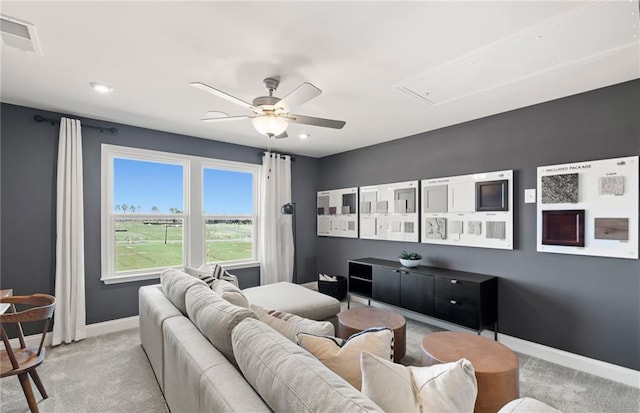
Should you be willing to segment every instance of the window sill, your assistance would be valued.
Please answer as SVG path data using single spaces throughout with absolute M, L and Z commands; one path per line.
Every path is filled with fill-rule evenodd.
M 141 281 L 153 279 L 158 279 L 159 281 L 160 272 L 151 272 L 153 273 L 137 274 L 126 275 L 118 276 L 102 276 L 100 280 L 106 285 L 130 282 Z
M 159 279 L 161 270 L 157 272 L 154 272 L 138 274 L 132 274 L 117 276 L 102 276 L 100 280 L 106 285 L 140 281 L 155 279 Z M 257 261 L 247 261 L 244 262 L 221 264 L 224 269 L 230 271 L 239 269 L 243 269 L 259 267 L 260 263 Z M 183 267 L 175 267 L 181 269 Z

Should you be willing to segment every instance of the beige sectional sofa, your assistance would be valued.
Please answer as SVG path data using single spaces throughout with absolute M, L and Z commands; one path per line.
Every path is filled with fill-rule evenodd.
M 248 309 L 229 304 L 222 299 L 198 278 L 179 272 L 161 279 L 163 284 L 143 287 L 139 289 L 140 338 L 171 413 L 187 412 L 382 412 L 380 407 L 326 367 L 312 355 L 271 328 L 256 319 Z M 530 399 L 519 399 L 504 407 L 501 413 L 529 412 L 556 412 L 547 406 Z M 316 303 L 316 315 L 334 316 L 340 308 L 330 310 Z M 258 290 L 247 294 L 247 298 L 259 301 L 263 291 Z M 302 308 L 304 316 L 315 310 Z M 274 296 L 264 297 L 267 302 Z

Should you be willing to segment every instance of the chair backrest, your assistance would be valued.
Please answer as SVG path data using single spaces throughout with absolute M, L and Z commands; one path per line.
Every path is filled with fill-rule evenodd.
M 14 369 L 20 367 L 11 347 L 9 339 L 5 329 L 5 324 L 16 324 L 19 342 L 21 348 L 26 348 L 22 327 L 22 323 L 40 321 L 45 320 L 44 326 L 38 349 L 38 355 L 41 353 L 49 326 L 53 315 L 55 304 L 55 297 L 45 294 L 35 294 L 28 296 L 13 296 L 0 298 L 0 303 L 5 303 L 10 304 L 10 312 L 0 315 L 0 323 L 2 338 L 10 360 Z M 16 310 L 15 304 L 22 305 L 32 306 L 18 313 Z

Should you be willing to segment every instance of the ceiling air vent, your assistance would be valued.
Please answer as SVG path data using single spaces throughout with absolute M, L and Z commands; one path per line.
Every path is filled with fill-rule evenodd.
M 34 25 L 20 20 L 3 15 L 0 15 L 0 35 L 4 44 L 10 47 L 16 48 L 22 51 L 35 53 L 39 55 L 42 55 L 39 45 Z

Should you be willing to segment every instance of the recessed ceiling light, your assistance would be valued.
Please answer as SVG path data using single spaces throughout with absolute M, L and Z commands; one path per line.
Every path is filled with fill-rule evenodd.
M 303 133 L 298 135 L 298 137 L 301 139 L 306 139 L 310 137 L 310 134 L 306 133 Z
M 100 93 L 104 94 L 112 92 L 114 89 L 108 85 L 96 82 L 91 82 L 90 85 L 94 90 Z

